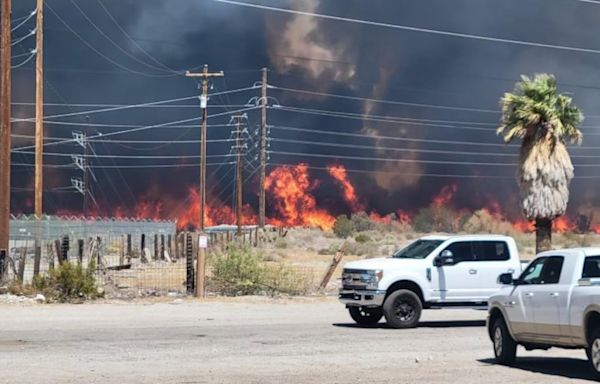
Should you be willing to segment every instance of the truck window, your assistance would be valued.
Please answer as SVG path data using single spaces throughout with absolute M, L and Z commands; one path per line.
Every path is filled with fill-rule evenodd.
M 523 273 L 519 279 L 519 285 L 524 284 L 524 285 L 533 284 L 557 284 L 559 281 L 564 259 L 562 256 L 551 256 L 549 257 L 544 257 L 536 259 Z
M 396 252 L 392 257 L 396 258 L 424 259 L 436 248 L 444 241 L 441 240 L 417 240 L 406 247 Z
M 445 250 L 449 250 L 453 253 L 455 264 L 466 261 L 475 261 L 475 256 L 473 252 L 473 248 L 472 246 L 473 242 L 456 242 L 449 245 Z
M 473 251 L 475 255 L 475 261 L 505 261 L 510 259 L 507 243 L 503 241 L 477 241 L 473 243 Z
M 594 256 L 590 257 L 585 258 L 583 270 L 582 274 L 582 278 L 600 278 L 600 256 Z

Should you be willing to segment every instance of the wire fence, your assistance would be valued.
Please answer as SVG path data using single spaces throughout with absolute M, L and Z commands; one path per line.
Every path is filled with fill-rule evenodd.
M 80 218 L 48 217 L 40 221 L 43 231 L 40 244 L 40 254 L 36 259 L 36 239 L 37 221 L 32 217 L 18 217 L 11 222 L 11 233 L 9 254 L 5 266 L 5 276 L 10 280 L 17 280 L 25 284 L 31 284 L 36 273 L 44 274 L 64 262 L 77 263 L 87 267 L 92 259 L 96 264 L 96 278 L 98 286 L 110 297 L 131 297 L 161 295 L 184 295 L 194 292 L 198 235 L 185 232 L 176 233 L 176 223 L 113 219 L 84 220 Z M 208 246 L 213 249 L 224 249 L 234 242 L 256 247 L 285 235 L 285 230 L 273 226 L 261 231 L 255 226 L 245 226 L 238 235 L 234 226 L 221 226 L 208 229 Z M 286 267 L 312 286 L 317 286 L 316 278 L 323 272 L 308 267 L 291 265 Z M 216 295 L 220 293 L 211 266 L 206 267 L 206 295 Z

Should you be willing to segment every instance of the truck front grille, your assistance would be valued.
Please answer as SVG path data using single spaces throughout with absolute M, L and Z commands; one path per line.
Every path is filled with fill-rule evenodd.
M 366 290 L 371 277 L 368 272 L 369 271 L 361 270 L 344 269 L 342 276 L 342 289 L 361 290 Z

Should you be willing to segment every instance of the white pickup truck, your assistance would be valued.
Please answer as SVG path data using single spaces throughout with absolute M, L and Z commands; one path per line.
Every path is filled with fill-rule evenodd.
M 499 275 L 505 273 L 520 273 L 521 266 L 515 241 L 511 237 L 495 235 L 468 235 L 464 236 L 427 236 L 419 239 L 387 258 L 369 259 L 347 263 L 344 267 L 339 295 L 340 301 L 346 305 L 353 320 L 360 325 L 375 325 L 384 315 L 388 324 L 395 328 L 406 328 L 415 327 L 418 323 L 423 309 L 446 307 L 485 307 L 489 297 L 497 292 L 502 286 L 497 281 Z
M 523 345 L 527 350 L 556 347 L 585 349 L 594 372 L 600 379 L 600 248 L 582 248 L 550 251 L 541 253 L 532 261 L 518 279 L 514 279 L 509 275 L 500 275 L 498 281 L 507 285 L 497 294 L 490 298 L 489 303 L 488 331 L 493 344 L 496 360 L 503 364 L 510 364 L 515 361 L 517 344 Z

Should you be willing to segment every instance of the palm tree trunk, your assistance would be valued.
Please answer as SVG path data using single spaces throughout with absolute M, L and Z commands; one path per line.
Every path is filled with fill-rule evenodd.
M 551 250 L 552 243 L 551 239 L 552 231 L 552 220 L 544 218 L 538 218 L 535 223 L 536 233 L 536 254 L 544 251 Z

